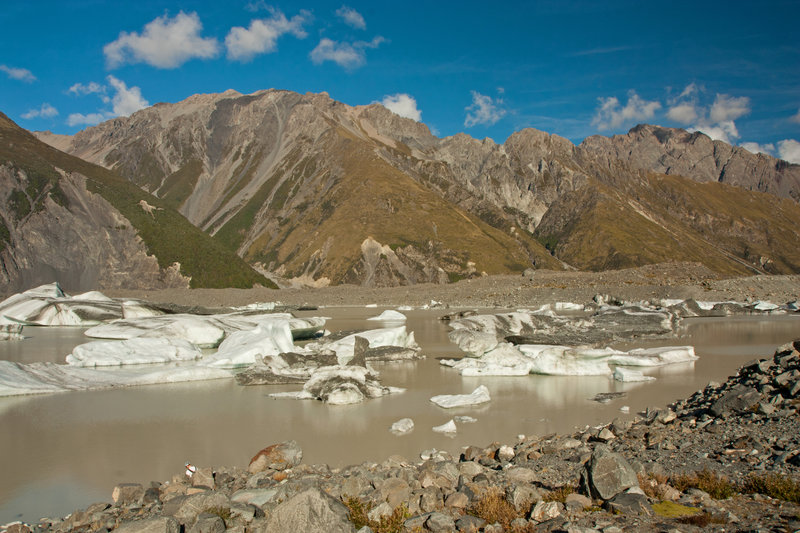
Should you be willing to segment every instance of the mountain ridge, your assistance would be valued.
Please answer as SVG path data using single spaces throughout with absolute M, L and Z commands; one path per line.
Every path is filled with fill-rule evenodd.
M 236 91 L 191 97 L 176 104 L 161 104 L 77 133 L 68 144 L 69 152 L 109 167 L 181 211 L 190 221 L 261 270 L 313 284 L 337 283 L 402 284 L 430 281 L 442 282 L 487 273 L 520 272 L 526 268 L 618 268 L 682 258 L 701 262 L 721 273 L 798 272 L 800 258 L 784 250 L 797 236 L 790 226 L 779 224 L 770 232 L 770 212 L 776 209 L 787 220 L 796 220 L 797 203 L 782 205 L 779 196 L 792 198 L 796 191 L 793 179 L 800 167 L 713 141 L 703 134 L 640 124 L 625 136 L 588 138 L 576 146 L 566 139 L 530 128 L 514 133 L 502 144 L 461 134 L 437 139 L 424 124 L 396 115 L 379 104 L 352 107 L 331 99 L 327 94 L 302 94 L 271 89 L 244 96 Z M 715 202 L 716 213 L 701 213 L 717 190 L 695 188 L 695 183 L 740 184 L 745 195 L 723 193 L 733 201 L 756 205 L 761 211 L 748 219 Z M 591 221 L 603 221 L 602 238 L 590 238 Z M 574 200 L 579 196 L 600 210 L 592 213 Z M 736 233 L 721 225 L 716 218 L 747 230 Z M 669 204 L 677 199 L 684 208 L 671 214 Z M 610 215 L 620 210 L 630 210 L 624 217 Z M 668 188 L 660 176 L 673 176 Z M 57 138 L 53 142 L 66 147 L 66 138 Z M 589 249 L 576 253 L 577 242 Z M 584 218 L 585 224 L 564 223 Z

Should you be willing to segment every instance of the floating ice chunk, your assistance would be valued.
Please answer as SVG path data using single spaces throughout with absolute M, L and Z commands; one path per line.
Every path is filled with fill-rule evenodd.
M 452 419 L 442 425 L 433 427 L 432 430 L 435 432 L 446 434 L 454 434 L 458 431 L 455 423 Z
M 15 323 L 13 324 L 0 324 L 0 341 L 19 340 L 23 340 L 22 330 L 23 328 L 22 324 Z
M 497 347 L 499 343 L 494 332 L 490 332 L 476 331 L 464 329 L 457 329 L 448 333 L 449 339 L 470 356 L 480 356 L 492 350 Z
M 570 302 L 556 302 L 554 305 L 554 309 L 557 311 L 584 311 L 584 305 Z
M 414 309 L 414 307 L 412 306 L 405 305 L 397 307 L 398 311 L 413 311 Z
M 84 326 L 98 324 L 103 321 L 115 319 L 122 316 L 121 304 L 95 291 L 72 297 L 67 296 L 56 283 L 35 288 L 12 296 L 0 303 L 0 323 L 6 323 L 17 322 L 25 324 L 44 326 Z
M 251 365 L 266 356 L 277 355 L 283 352 L 290 352 L 295 349 L 291 332 L 288 321 L 282 320 L 277 320 L 270 322 L 263 322 L 255 329 L 233 332 L 220 344 L 217 352 L 205 358 L 203 364 L 216 367 L 229 368 Z
M 518 349 L 531 360 L 531 373 L 551 375 L 582 375 L 586 376 L 601 375 L 611 375 L 611 370 L 607 362 L 610 355 L 620 353 L 608 348 L 603 349 L 585 348 L 573 348 L 565 346 L 537 345 L 519 345 Z
M 614 370 L 613 376 L 616 381 L 625 382 L 639 382 L 652 381 L 656 379 L 655 377 L 645 375 L 640 371 L 635 370 L 623 367 L 616 367 Z
M 454 416 L 454 421 L 461 424 L 468 423 L 473 423 L 477 422 L 477 418 L 465 415 Z
M 530 374 L 534 365 L 530 358 L 526 357 L 515 347 L 507 343 L 501 343 L 495 348 L 489 351 L 479 358 L 465 357 L 459 360 L 442 360 L 441 365 L 449 366 L 459 371 L 462 376 L 522 376 Z
M 148 338 L 136 338 L 122 341 L 95 341 L 76 346 L 72 353 L 66 356 L 67 364 L 80 367 L 115 366 L 190 361 L 201 357 L 202 353 L 198 348 L 189 342 L 178 339 Z
M 405 326 L 369 330 L 346 336 L 341 339 L 334 341 L 321 340 L 307 344 L 306 349 L 312 351 L 318 351 L 324 349 L 333 350 L 337 355 L 339 364 L 346 364 L 353 358 L 355 349 L 356 337 L 361 337 L 367 340 L 370 348 L 374 348 L 386 346 L 394 346 L 416 350 L 420 349 L 415 341 L 413 332 L 408 333 Z
M 340 405 L 358 403 L 370 398 L 374 398 L 405 391 L 400 388 L 381 386 L 376 373 L 364 367 L 358 366 L 336 366 L 317 368 L 303 387 L 303 391 L 288 393 L 272 393 L 270 397 L 281 398 L 304 399 L 317 399 L 330 404 Z
M 368 318 L 367 320 L 374 321 L 400 322 L 404 322 L 408 319 L 405 315 L 397 311 L 391 310 L 386 310 L 380 314 L 380 315 Z
M 477 405 L 489 402 L 491 400 L 488 388 L 484 384 L 475 389 L 472 393 L 459 395 L 438 395 L 430 398 L 430 401 L 443 408 L 452 408 Z
M 758 301 L 753 305 L 753 309 L 761 311 L 771 311 L 775 310 L 779 308 L 779 306 L 771 302 L 767 301 Z
M 608 363 L 610 364 L 626 366 L 657 366 L 687 362 L 697 360 L 693 346 L 674 346 L 672 347 L 661 347 L 642 349 L 635 349 L 628 352 L 619 352 L 614 354 L 609 358 Z
M 113 302 L 113 300 L 105 295 L 98 291 L 89 291 L 83 293 L 72 296 L 72 300 L 86 301 L 105 302 Z
M 377 308 L 377 304 L 373 303 L 371 304 L 366 304 L 365 307 L 368 308 Z
M 233 309 L 238 310 L 244 311 L 257 310 L 274 310 L 276 306 L 276 302 L 257 302 L 241 306 L 233 307 Z
M 391 432 L 395 434 L 400 435 L 406 434 L 410 432 L 414 429 L 414 421 L 410 418 L 403 418 L 393 423 L 390 429 Z
M 79 367 L 49 363 L 40 363 L 24 364 L 0 360 L 0 396 L 10 396 L 84 390 L 93 390 L 128 386 L 218 379 L 233 377 L 229 371 L 188 365 L 182 367 L 154 368 L 149 366 L 139 367 L 126 367 L 114 370 Z
M 159 309 L 152 307 L 146 303 L 138 300 L 126 300 L 122 302 L 122 318 L 127 319 L 146 318 L 164 315 L 165 313 Z
M 630 407 L 626 405 L 627 406 L 622 406 L 618 409 L 622 412 L 627 413 L 631 412 L 630 411 Z

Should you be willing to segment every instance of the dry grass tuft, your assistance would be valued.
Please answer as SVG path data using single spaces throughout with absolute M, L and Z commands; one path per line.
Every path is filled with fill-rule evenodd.
M 554 489 L 545 494 L 542 501 L 549 502 L 556 502 L 565 503 L 567 496 L 575 492 L 575 487 L 569 485 L 565 485 Z
M 741 487 L 741 492 L 749 494 L 754 493 L 758 493 L 789 502 L 800 503 L 800 484 L 788 477 L 772 473 L 773 474 L 760 475 L 752 474 L 745 480 Z
M 688 474 L 681 474 L 670 478 L 671 484 L 678 490 L 683 492 L 691 488 L 696 488 L 708 493 L 713 499 L 726 499 L 731 497 L 738 493 L 737 487 L 727 477 L 719 475 L 711 471 L 704 469 L 704 470 Z
M 367 525 L 374 533 L 400 533 L 405 531 L 404 526 L 405 521 L 410 517 L 407 506 L 403 503 L 394 509 L 391 515 L 381 517 L 379 521 L 370 520 L 368 514 L 372 510 L 372 505 L 361 501 L 355 497 L 345 496 L 342 500 L 344 504 L 350 511 L 350 520 L 357 530 Z
M 467 509 L 467 513 L 485 520 L 490 524 L 499 523 L 506 530 L 510 529 L 511 522 L 516 518 L 521 517 L 512 504 L 507 501 L 503 492 L 499 488 L 493 487 L 486 491 L 478 500 L 474 505 Z

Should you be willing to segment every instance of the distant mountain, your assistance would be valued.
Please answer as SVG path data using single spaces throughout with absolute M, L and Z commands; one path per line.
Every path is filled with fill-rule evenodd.
M 461 134 L 439 140 L 423 124 L 395 115 L 379 104 L 351 107 L 322 95 L 270 90 L 243 96 L 236 92 L 194 96 L 176 104 L 162 104 L 89 128 L 71 137 L 40 134 L 40 138 L 75 155 L 114 170 L 186 216 L 193 223 L 257 268 L 311 284 L 359 283 L 367 286 L 446 281 L 487 273 L 520 272 L 526 268 L 573 268 L 598 270 L 674 260 L 698 261 L 721 273 L 800 272 L 800 252 L 796 251 L 800 210 L 796 201 L 779 199 L 795 195 L 797 166 L 712 141 L 707 136 L 648 126 L 635 127 L 627 136 L 588 139 L 578 147 L 558 136 L 530 129 L 515 133 L 502 144 Z M 772 195 L 725 186 L 728 182 Z
M 0 294 L 7 294 L 39 284 L 58 281 L 67 289 L 76 291 L 101 288 L 224 287 L 249 287 L 256 283 L 275 286 L 232 253 L 195 227 L 173 209 L 116 174 L 48 146 L 0 113 L 0 233 Z

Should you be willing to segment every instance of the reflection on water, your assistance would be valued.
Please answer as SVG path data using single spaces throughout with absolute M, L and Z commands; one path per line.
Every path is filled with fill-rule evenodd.
M 35 521 L 41 516 L 63 515 L 98 500 L 108 500 L 115 483 L 170 479 L 187 460 L 199 466 L 246 465 L 252 455 L 268 444 L 294 438 L 303 447 L 305 463 L 324 462 L 341 466 L 368 460 L 379 461 L 395 453 L 414 460 L 422 449 L 435 448 L 456 452 L 466 444 L 486 445 L 492 440 L 513 442 L 517 434 L 550 434 L 627 416 L 618 409 L 626 404 L 634 414 L 650 405 L 662 405 L 701 389 L 709 380 L 722 380 L 750 358 L 771 356 L 776 346 L 800 336 L 800 317 L 687 320 L 678 340 L 641 342 L 616 347 L 692 344 L 701 358 L 692 364 L 644 370 L 659 379 L 648 383 L 619 383 L 604 377 L 550 377 L 546 376 L 461 378 L 455 371 L 440 366 L 436 358 L 460 356 L 458 349 L 447 341 L 447 326 L 436 319 L 442 311 L 413 311 L 407 324 L 428 357 L 420 362 L 376 365 L 386 385 L 406 387 L 407 392 L 349 406 L 328 406 L 319 402 L 270 399 L 268 393 L 299 389 L 295 386 L 241 387 L 228 380 L 0 399 L 0 524 L 17 519 Z M 31 338 L 21 342 L 0 344 L 0 358 L 21 361 L 61 361 L 76 343 L 84 342 L 79 329 L 24 329 Z M 373 328 L 380 325 L 363 319 L 381 313 L 381 309 L 339 308 L 303 313 L 308 316 L 330 315 L 329 330 Z M 489 388 L 493 401 L 476 408 L 441 409 L 428 401 L 432 395 L 469 393 L 482 383 Z M 459 425 L 455 439 L 430 431 L 458 414 L 477 417 L 477 423 Z M 392 423 L 407 416 L 415 420 L 415 428 L 409 435 L 396 436 L 387 431 Z M 625 392 L 625 396 L 605 405 L 589 400 L 601 392 Z

